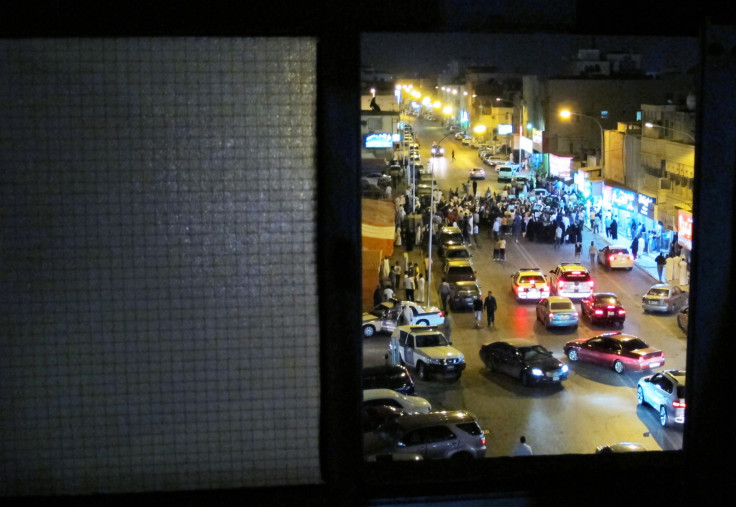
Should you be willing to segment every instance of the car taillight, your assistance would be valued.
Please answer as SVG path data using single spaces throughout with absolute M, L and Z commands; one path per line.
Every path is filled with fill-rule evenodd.
M 593 312 L 597 315 L 603 315 L 603 310 L 599 309 L 597 309 Z
M 593 289 L 594 287 L 594 281 L 592 280 L 590 280 L 589 283 L 590 288 Z
M 608 261 L 611 262 L 616 258 L 614 257 L 616 256 L 612 255 L 610 257 L 609 255 Z
M 440 311 L 439 310 L 439 315 L 440 317 L 444 317 L 444 312 Z
M 481 437 L 481 443 L 482 445 L 486 445 L 486 438 L 484 434 Z
M 686 404 L 683 400 L 683 402 L 678 401 L 680 400 L 674 400 L 672 404 L 673 408 L 686 408 Z
M 625 315 L 626 313 L 624 309 L 619 309 L 618 311 L 618 315 Z
M 559 283 L 558 281 L 558 289 L 563 289 L 564 287 L 564 282 L 560 281 Z
M 518 292 L 523 292 L 527 291 L 527 289 L 523 287 L 518 287 Z

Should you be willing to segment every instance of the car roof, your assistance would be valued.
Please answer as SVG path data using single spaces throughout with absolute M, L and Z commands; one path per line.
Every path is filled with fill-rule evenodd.
M 553 303 L 568 302 L 572 304 L 572 300 L 570 298 L 562 296 L 548 296 L 550 297 L 546 298 L 549 302 Z
M 447 264 L 448 262 L 448 266 L 473 266 L 473 264 L 470 259 L 466 258 L 454 258 L 452 259 L 448 259 Z
M 509 339 L 500 340 L 487 344 L 490 345 L 497 343 L 504 343 L 510 345 L 514 347 L 532 347 L 540 344 L 536 341 L 530 339 L 524 338 L 507 338 Z
M 660 371 L 664 374 L 669 377 L 675 382 L 680 385 L 686 385 L 686 370 L 671 369 Z
M 558 266 L 562 270 L 567 272 L 570 271 L 574 271 L 579 270 L 587 272 L 588 271 L 586 267 L 579 263 L 562 263 L 558 264 Z
M 372 389 L 363 389 L 363 401 L 385 398 L 402 398 L 402 395 L 394 390 L 386 388 L 376 388 Z
M 479 290 L 481 288 L 480 287 L 476 281 L 461 280 L 453 283 L 455 284 L 453 285 L 460 286 L 477 286 Z
M 440 333 L 444 334 L 439 326 L 413 325 L 404 325 L 397 328 L 415 335 L 426 334 L 433 334 Z
M 456 250 L 466 250 L 470 252 L 466 246 L 464 245 L 451 244 L 444 247 L 445 251 Z
M 639 337 L 634 335 L 626 334 L 619 332 L 612 332 L 610 333 L 605 333 L 598 335 L 592 338 L 597 338 L 606 337 L 615 339 L 621 341 L 628 341 L 634 339 L 640 339 Z
M 540 268 L 520 268 L 517 272 L 517 274 L 543 274 Z
M 618 296 L 614 293 L 606 292 L 596 292 L 591 294 L 592 298 L 605 297 L 610 297 L 617 298 L 618 300 Z
M 400 418 L 395 420 L 395 424 L 398 424 L 406 430 L 413 429 L 419 427 L 428 426 L 445 423 L 477 422 L 477 418 L 470 412 L 463 410 L 456 410 L 454 411 L 437 411 L 419 414 L 409 414 Z
M 443 226 L 440 230 L 441 233 L 448 234 L 461 233 L 460 227 L 456 226 Z

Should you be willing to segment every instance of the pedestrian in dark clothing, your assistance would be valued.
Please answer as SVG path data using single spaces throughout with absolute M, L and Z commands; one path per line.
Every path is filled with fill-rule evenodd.
M 477 181 L 474 180 L 472 183 L 473 193 L 473 197 L 475 197 L 477 192 Z
M 639 245 L 638 237 L 634 237 L 634 238 L 631 244 L 631 249 L 634 260 L 636 260 L 638 252 L 638 243 Z
M 453 149 L 451 153 L 452 158 L 453 162 L 455 159 L 455 153 Z
M 473 309 L 475 316 L 476 328 L 480 328 L 480 323 L 483 309 L 484 305 L 483 301 L 480 299 L 480 295 L 477 295 L 473 302 Z
M 373 296 L 373 305 L 374 307 L 379 305 L 382 301 L 382 293 L 380 285 L 378 285 L 375 290 Z
M 483 303 L 483 307 L 486 311 L 487 319 L 487 325 L 489 328 L 492 324 L 495 328 L 495 312 L 497 308 L 497 303 L 495 298 L 492 293 L 489 289 L 488 294 Z
M 610 228 L 611 238 L 613 240 L 617 240 L 618 236 L 617 229 L 617 222 L 615 217 L 611 222 Z
M 451 289 L 449 283 L 444 278 L 439 288 L 440 297 L 442 304 L 443 312 L 447 314 L 448 300 L 449 302 L 450 293 Z
M 662 276 L 666 263 L 666 258 L 661 251 L 660 251 L 658 256 L 655 258 L 656 266 L 657 264 L 658 279 L 661 283 L 662 281 Z

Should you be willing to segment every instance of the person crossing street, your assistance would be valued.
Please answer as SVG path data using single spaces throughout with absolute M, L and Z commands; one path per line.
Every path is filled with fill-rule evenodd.
M 495 312 L 497 308 L 497 303 L 495 298 L 492 294 L 492 291 L 489 290 L 486 298 L 483 303 L 483 307 L 486 311 L 487 321 L 487 327 L 490 327 L 492 324 L 495 328 Z

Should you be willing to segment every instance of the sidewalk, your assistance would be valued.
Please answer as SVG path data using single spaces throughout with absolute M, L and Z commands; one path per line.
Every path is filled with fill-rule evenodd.
M 645 253 L 639 252 L 635 261 L 635 267 L 640 270 L 648 274 L 653 279 L 653 283 L 660 283 L 658 277 L 655 259 L 659 252 L 647 252 Z M 605 232 L 601 233 L 593 233 L 586 225 L 585 230 L 593 240 L 597 248 L 599 249 L 606 245 L 610 245 L 614 244 L 624 246 L 628 249 L 632 238 L 619 234 L 619 239 L 614 241 L 606 237 Z M 689 285 L 682 285 L 676 284 L 686 291 L 689 291 Z M 587 243 L 583 241 L 584 254 L 586 245 L 589 245 L 590 238 Z

